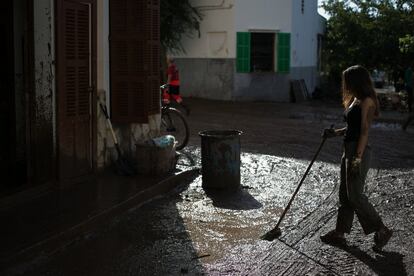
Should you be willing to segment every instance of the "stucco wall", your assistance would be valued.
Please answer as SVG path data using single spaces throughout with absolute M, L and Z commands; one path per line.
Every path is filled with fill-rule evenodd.
M 291 70 L 291 78 L 296 80 L 299 79 L 304 79 L 308 90 L 309 95 L 310 95 L 314 92 L 315 87 L 319 85 L 320 77 L 319 71 L 318 71 L 316 67 L 292 67 Z
M 285 74 L 265 73 L 251 73 L 247 74 L 235 74 L 234 89 L 233 96 L 233 100 L 250 101 L 264 101 L 287 102 L 289 101 L 289 90 L 290 88 L 289 75 Z
M 191 37 L 183 37 L 182 43 L 186 52 L 179 54 L 175 54 L 176 57 L 183 58 L 236 58 L 236 33 L 252 30 L 261 30 L 291 32 L 292 28 L 291 12 L 292 10 L 291 1 L 281 0 L 262 0 L 258 1 L 246 0 L 192 0 L 191 4 L 199 9 L 203 15 L 203 19 L 200 25 L 200 38 L 195 31 Z
M 195 8 L 196 6 L 203 15 L 203 19 L 200 25 L 200 35 L 194 31 L 190 37 L 186 36 L 183 36 L 182 43 L 186 53 L 174 54 L 178 57 L 185 58 L 235 58 L 235 40 L 236 38 L 234 24 L 234 4 L 235 0 L 192 0 L 191 3 Z
M 291 32 L 292 27 L 291 22 L 291 1 L 281 0 L 262 0 L 258 1 L 246 0 L 237 0 L 235 7 L 235 28 L 236 32 L 245 32 L 249 30 L 279 30 L 283 32 Z
M 180 89 L 183 96 L 188 97 L 194 97 L 221 100 L 229 100 L 232 98 L 231 93 L 233 89 L 233 80 L 235 63 L 235 59 L 206 59 L 200 58 L 196 59 L 186 58 L 176 60 L 177 65 L 180 69 L 181 87 Z
M 97 3 L 97 90 L 104 90 L 107 98 L 109 98 L 110 77 L 109 72 L 109 39 L 108 41 L 109 33 L 109 0 L 98 0 Z M 107 103 L 108 110 L 110 110 L 110 102 Z
M 249 31 L 266 32 L 286 32 L 290 33 L 292 29 L 292 20 L 291 16 L 292 10 L 292 6 L 291 1 L 279 0 L 262 0 L 258 1 L 242 0 L 237 0 L 235 10 L 236 25 L 236 32 L 245 32 Z M 234 89 L 232 99 L 237 100 L 268 101 L 289 102 L 289 74 L 270 73 L 235 73 L 235 78 Z
M 159 136 L 160 116 L 161 115 L 157 114 L 149 116 L 149 122 L 146 124 L 114 124 L 113 127 L 119 144 L 124 155 L 135 159 L 135 145 L 149 138 Z M 102 169 L 110 165 L 113 160 L 117 158 L 117 154 L 114 146 L 114 142 L 104 114 L 98 108 L 97 121 L 97 165 L 98 169 Z M 106 91 L 102 90 L 98 90 L 98 95 L 104 104 L 107 102 Z
M 54 14 L 54 0 L 36 0 L 34 7 L 34 57 L 35 79 L 35 92 L 34 99 L 35 103 L 34 120 L 35 125 L 32 126 L 32 136 L 35 140 L 36 146 L 32 150 L 35 157 L 36 155 L 35 172 L 40 175 L 44 174 L 46 176 L 50 175 L 51 165 L 52 167 L 50 156 L 56 156 L 56 132 L 55 83 L 55 61 L 54 26 L 53 22 Z M 44 180 L 38 179 L 39 183 Z
M 318 34 L 323 34 L 324 32 L 323 24 L 321 24 L 321 17 L 318 13 L 317 0 L 305 0 L 302 14 L 302 0 L 292 0 L 292 23 L 291 46 L 292 50 L 291 57 L 291 75 L 292 79 L 304 79 L 310 94 L 318 83 L 318 74 L 317 70 L 318 56 L 318 40 Z
M 316 66 L 317 62 L 317 34 L 323 32 L 320 30 L 319 15 L 317 11 L 317 0 L 308 0 L 304 1 L 304 13 L 302 14 L 301 0 L 292 0 L 292 29 L 291 40 L 292 54 L 291 67 L 305 67 Z
M 184 97 L 193 97 L 218 100 L 253 101 L 266 101 L 289 102 L 289 85 L 290 74 L 264 73 L 255 73 L 241 74 L 235 72 L 235 59 L 222 59 L 184 58 L 176 60 L 177 65 L 180 69 L 181 79 L 181 92 Z
M 38 122 L 46 122 L 49 124 L 55 121 L 55 85 L 55 67 L 54 42 L 53 5 L 54 0 L 36 0 L 36 4 L 34 6 L 34 29 L 35 73 L 35 88 L 36 98 L 35 98 L 37 107 L 36 114 L 39 118 Z M 54 138 L 56 135 L 56 130 L 54 127 L 53 136 Z M 43 127 L 41 124 L 39 127 Z
M 317 33 L 323 33 L 321 19 L 317 12 L 317 0 L 304 0 L 304 9 L 302 14 L 301 0 L 286 1 L 282 0 L 262 0 L 258 1 L 246 0 L 231 1 L 227 0 L 207 1 L 191 1 L 195 6 L 210 5 L 235 6 L 225 10 L 209 10 L 204 13 L 204 18 L 201 24 L 201 38 L 183 39 L 183 43 L 188 53 L 178 55 L 177 63 L 181 72 L 182 84 L 182 95 L 214 99 L 233 100 L 289 101 L 290 79 L 304 79 L 311 93 L 318 82 L 317 63 Z M 241 74 L 235 72 L 236 41 L 235 37 L 238 32 L 286 32 L 291 33 L 291 70 L 290 74 L 268 73 L 262 74 L 253 73 Z M 228 41 L 226 48 L 229 53 L 230 60 L 223 61 L 221 65 L 214 65 L 215 59 L 223 56 L 215 56 L 210 53 L 211 44 L 208 38 L 209 33 L 220 32 L 226 29 Z

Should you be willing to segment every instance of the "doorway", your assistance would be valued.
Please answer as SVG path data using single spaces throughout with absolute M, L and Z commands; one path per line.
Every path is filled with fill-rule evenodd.
M 28 165 L 27 154 L 27 102 L 25 90 L 28 79 L 25 73 L 27 62 L 26 50 L 28 46 L 27 36 L 27 0 L 7 0 L 2 3 L 2 9 L 0 9 L 0 35 L 4 38 L 0 44 L 0 56 L 2 62 L 0 64 L 0 89 L 1 93 L 0 102 L 0 125 L 2 129 L 0 133 L 0 172 L 3 177 L 12 180 L 6 181 L 4 180 L 0 181 L 0 196 L 12 194 L 24 188 L 28 182 L 27 163 Z
M 72 182 L 91 175 L 93 171 L 93 147 L 94 143 L 93 118 L 94 85 L 95 81 L 96 61 L 95 57 L 96 51 L 95 12 L 96 6 L 94 1 L 87 1 L 63 0 L 57 2 L 57 15 L 56 19 L 57 29 L 57 115 L 58 155 L 58 170 L 59 180 L 65 182 Z

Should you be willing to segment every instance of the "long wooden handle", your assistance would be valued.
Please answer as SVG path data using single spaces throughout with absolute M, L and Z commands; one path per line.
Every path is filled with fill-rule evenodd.
M 106 119 L 106 120 L 109 126 L 114 142 L 115 145 L 118 145 L 118 141 L 114 132 L 111 122 L 109 118 Z
M 324 137 L 321 142 L 318 149 L 313 158 L 307 169 L 300 182 L 291 198 L 289 202 L 285 208 L 276 225 L 275 228 L 278 228 L 280 224 L 285 216 L 291 205 L 296 195 L 300 189 L 305 179 L 313 164 L 320 152 L 327 138 L 325 137 Z
M 101 104 L 103 103 L 99 102 L 100 107 L 104 114 L 106 119 L 109 119 L 109 117 L 106 106 L 105 106 Z
M 107 122 L 110 129 L 113 140 L 116 147 L 117 147 L 118 143 L 118 141 L 115 134 L 113 129 L 112 124 L 109 117 L 106 106 L 105 106 L 101 104 L 103 103 L 99 102 L 100 107 L 105 116 Z

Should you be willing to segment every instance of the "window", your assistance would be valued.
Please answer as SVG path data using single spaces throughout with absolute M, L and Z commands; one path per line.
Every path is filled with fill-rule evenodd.
M 250 51 L 251 58 L 251 65 L 250 72 L 270 72 L 274 71 L 274 47 L 275 33 L 251 33 L 251 53 Z
M 237 53 L 236 68 L 238 73 L 261 72 L 271 72 L 288 73 L 290 69 L 290 33 L 261 33 L 239 32 L 237 35 Z

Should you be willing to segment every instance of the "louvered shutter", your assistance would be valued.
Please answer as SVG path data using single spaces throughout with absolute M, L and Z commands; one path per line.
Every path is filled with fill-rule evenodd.
M 144 58 L 145 62 L 147 75 L 147 79 L 145 88 L 147 109 L 149 114 L 159 113 L 160 107 L 160 92 L 159 90 L 160 78 L 159 74 L 160 62 L 160 0 L 147 0 L 145 14 L 144 31 L 146 43 L 145 48 L 146 53 Z
M 110 0 L 110 52 L 111 94 L 111 114 L 113 122 L 130 123 L 145 123 L 148 119 L 148 112 L 158 110 L 159 102 L 159 18 L 159 1 L 151 0 Z M 154 107 L 156 103 L 157 108 Z
M 283 73 L 289 73 L 290 71 L 290 33 L 278 33 L 278 40 L 277 53 L 278 59 L 277 66 L 278 64 L 277 70 L 278 72 Z
M 238 32 L 237 35 L 237 52 L 236 65 L 236 69 L 238 73 L 247 73 L 251 71 L 251 34 L 248 32 Z
M 85 175 L 91 172 L 92 168 L 91 139 L 91 94 L 92 90 L 91 75 L 91 7 L 89 4 L 66 1 L 62 1 L 59 7 L 59 17 L 62 23 L 59 25 L 58 42 L 58 90 L 59 114 L 58 118 L 59 122 L 59 164 L 60 170 L 59 174 L 61 179 L 69 179 Z

